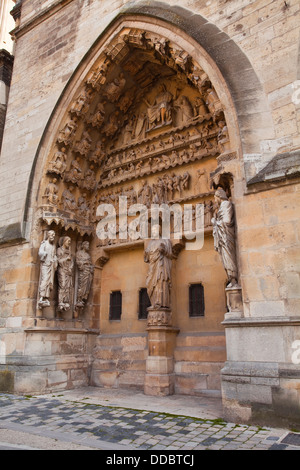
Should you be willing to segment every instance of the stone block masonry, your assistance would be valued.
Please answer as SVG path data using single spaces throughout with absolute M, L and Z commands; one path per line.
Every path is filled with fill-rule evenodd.
M 13 72 L 8 102 L 9 69 L 0 63 L 0 136 L 5 121 L 0 161 L 0 327 L 0 389 L 19 393 L 67 389 L 90 383 L 99 386 L 144 388 L 146 372 L 148 389 L 172 388 L 177 393 L 222 395 L 224 407 L 229 416 L 249 422 L 254 419 L 299 422 L 299 375 L 293 347 L 299 340 L 299 250 L 300 236 L 299 213 L 299 102 L 295 99 L 299 78 L 299 28 L 300 6 L 298 1 L 242 0 L 203 2 L 196 0 L 184 0 L 177 5 L 171 0 L 160 2 L 137 1 L 25 0 L 14 32 L 16 43 Z M 123 53 L 130 46 L 136 52 L 154 57 L 160 73 L 172 70 L 171 83 L 185 85 L 194 100 L 196 91 L 187 87 L 196 74 L 182 63 L 183 58 L 168 50 L 167 43 L 156 43 L 153 38 L 166 38 L 191 56 L 195 64 L 202 66 L 217 91 L 229 136 L 230 150 L 212 155 L 206 153 L 197 164 L 206 166 L 212 180 L 200 198 L 213 200 L 214 191 L 219 184 L 227 191 L 235 212 L 237 260 L 243 302 L 238 312 L 226 312 L 225 275 L 222 263 L 213 243 L 212 225 L 206 227 L 205 246 L 194 258 L 183 251 L 174 255 L 175 286 L 172 299 L 175 327 L 180 330 L 172 355 L 168 353 L 166 339 L 154 345 L 155 337 L 150 338 L 150 350 L 157 346 L 160 353 L 147 358 L 147 331 L 142 319 L 138 319 L 138 291 L 145 287 L 143 251 L 131 246 L 126 251 L 109 246 L 106 253 L 93 239 L 93 261 L 96 265 L 95 286 L 87 312 L 78 318 L 66 318 L 56 312 L 56 291 L 51 299 L 51 311 L 45 309 L 43 318 L 36 315 L 39 275 L 38 249 L 47 229 L 46 222 L 42 229 L 36 212 L 44 193 L 49 160 L 55 146 L 58 126 L 72 113 L 69 106 L 78 96 L 92 67 L 100 62 L 100 56 L 124 31 L 125 27 L 133 36 L 121 41 Z M 195 282 L 203 287 L 205 306 L 199 316 L 190 315 L 188 285 Z M 111 321 L 109 314 L 111 291 L 124 291 L 121 320 Z M 73 249 L 84 238 L 72 229 L 55 226 L 57 238 L 67 234 L 73 237 Z M 110 84 L 125 63 L 114 61 L 108 79 Z M 141 35 L 132 34 L 146 30 L 150 35 L 147 52 Z M 147 138 L 152 135 L 160 136 L 158 128 L 147 128 Z M 210 143 L 194 128 L 202 147 Z M 87 122 L 81 117 L 77 138 Z M 190 143 L 186 130 L 183 125 L 179 132 Z M 175 61 L 172 66 L 162 63 L 161 58 Z M 190 170 L 195 162 L 181 161 Z M 127 63 L 128 69 L 135 71 L 136 63 Z M 217 114 L 213 114 L 212 123 L 216 131 Z M 157 95 L 152 88 L 151 104 Z M 164 375 L 172 375 L 164 385 Z M 120 53 L 117 46 L 111 54 Z

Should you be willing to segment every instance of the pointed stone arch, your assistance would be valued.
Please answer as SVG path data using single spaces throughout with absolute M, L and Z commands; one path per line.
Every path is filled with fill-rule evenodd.
M 24 221 L 28 231 L 28 221 L 30 214 L 31 201 L 37 193 L 39 180 L 46 163 L 46 154 L 50 153 L 49 142 L 57 130 L 56 125 L 63 120 L 64 112 L 70 105 L 71 100 L 78 92 L 78 83 L 82 83 L 88 71 L 97 61 L 108 43 L 119 34 L 121 30 L 129 24 L 138 30 L 160 31 L 160 35 L 167 37 L 173 36 L 173 40 L 179 44 L 179 49 L 185 50 L 190 57 L 205 71 L 223 105 L 228 131 L 232 145 L 235 149 L 239 158 L 243 158 L 243 163 L 241 167 L 241 177 L 246 176 L 246 180 L 254 175 L 250 172 L 247 177 L 248 168 L 252 166 L 251 159 L 254 154 L 256 161 L 260 154 L 260 166 L 264 166 L 260 148 L 260 138 L 263 133 L 265 139 L 270 139 L 274 136 L 271 117 L 261 85 L 249 60 L 237 45 L 224 33 L 215 26 L 199 15 L 195 15 L 187 9 L 177 6 L 170 7 L 162 2 L 152 2 L 151 6 L 143 1 L 133 6 L 124 7 L 85 56 L 74 73 L 61 96 L 51 116 L 38 149 L 32 171 L 25 204 Z
M 84 239 L 93 243 L 94 263 L 107 257 L 103 250 L 108 241 L 99 243 L 96 236 L 97 219 L 96 210 L 100 202 L 114 202 L 119 194 L 126 195 L 129 203 L 141 202 L 145 196 L 145 187 L 149 187 L 153 197 L 146 202 L 173 202 L 183 204 L 188 201 L 205 203 L 206 213 L 206 229 L 211 231 L 210 220 L 213 208 L 213 188 L 221 183 L 230 195 L 232 188 L 228 179 L 220 177 L 225 172 L 230 174 L 231 162 L 241 160 L 241 145 L 237 129 L 237 119 L 226 83 L 209 55 L 184 32 L 179 36 L 178 28 L 171 30 L 166 22 L 158 25 L 148 18 L 125 17 L 121 15 L 93 47 L 76 70 L 54 111 L 40 146 L 35 169 L 32 191 L 36 199 L 32 239 L 40 243 L 40 227 L 45 231 L 55 229 L 59 237 L 69 234 L 75 249 Z M 202 168 L 204 162 L 210 162 L 209 167 Z M 108 244 L 121 244 L 119 239 Z

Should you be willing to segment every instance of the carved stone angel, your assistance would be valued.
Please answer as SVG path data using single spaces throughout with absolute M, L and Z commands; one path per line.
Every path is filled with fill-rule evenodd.
M 54 155 L 52 160 L 49 162 L 47 172 L 50 173 L 54 173 L 60 175 L 62 175 L 66 169 L 66 161 L 67 157 L 65 151 L 66 149 L 63 147 L 62 149 L 57 151 Z
M 63 210 L 73 212 L 75 212 L 77 208 L 77 205 L 76 200 L 73 194 L 74 187 L 73 189 L 72 185 L 71 187 L 65 189 L 63 193 L 62 194 L 62 202 Z
M 102 125 L 104 121 L 105 115 L 105 101 L 100 101 L 97 106 L 97 107 L 95 114 L 87 121 L 94 127 L 101 128 Z
M 64 176 L 65 181 L 70 182 L 74 184 L 79 184 L 83 177 L 83 173 L 82 169 L 80 165 L 80 158 L 78 157 L 71 162 L 71 166 L 69 171 L 65 173 L 65 178 Z
M 44 196 L 46 199 L 48 204 L 55 206 L 57 206 L 58 202 L 59 199 L 57 194 L 58 192 L 57 179 L 55 178 L 53 178 L 48 184 L 45 190 Z
M 72 113 L 74 113 L 78 116 L 85 114 L 88 110 L 90 101 L 91 101 L 92 95 L 92 90 L 83 90 L 80 94 L 76 101 L 72 104 L 70 111 Z
M 90 149 L 92 144 L 92 140 L 88 132 L 86 131 L 85 131 L 82 136 L 82 139 L 75 144 L 74 150 L 78 152 L 82 155 L 86 156 Z
M 85 172 L 84 178 L 83 178 L 81 186 L 85 189 L 90 190 L 94 190 L 97 183 L 96 179 L 96 175 L 94 170 L 94 166 L 92 164 L 89 169 Z
M 111 61 L 107 58 L 104 62 L 99 65 L 96 69 L 91 72 L 87 79 L 86 83 L 94 88 L 94 89 L 99 90 L 100 86 L 104 84 L 106 80 L 106 76 L 110 62 Z
M 76 117 L 72 118 L 74 119 L 69 120 L 67 124 L 65 126 L 59 133 L 58 138 L 58 142 L 62 142 L 66 145 L 67 145 L 71 142 L 72 138 L 76 131 L 78 126 Z
M 105 97 L 110 101 L 114 103 L 119 100 L 120 97 L 123 91 L 126 84 L 126 80 L 124 74 L 121 72 L 119 75 L 119 77 L 115 78 L 112 82 L 107 85 L 104 92 Z
M 176 119 L 177 121 L 177 125 L 179 126 L 186 125 L 194 116 L 194 111 L 192 106 L 189 100 L 186 96 L 182 95 L 180 95 L 174 102 L 174 106 L 177 111 Z

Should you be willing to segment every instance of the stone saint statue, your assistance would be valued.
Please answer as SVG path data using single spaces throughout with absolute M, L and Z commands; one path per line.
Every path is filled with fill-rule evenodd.
M 49 300 L 51 292 L 53 288 L 54 280 L 54 274 L 57 268 L 57 264 L 56 249 L 54 242 L 55 237 L 55 233 L 52 229 L 48 233 L 47 238 L 41 243 L 38 254 L 40 259 L 40 272 L 39 293 L 39 297 L 38 308 L 42 309 L 42 308 L 50 306 L 50 302 Z
M 77 298 L 76 307 L 80 308 L 84 307 L 85 303 L 87 300 L 90 290 L 92 282 L 94 270 L 94 267 L 91 261 L 91 258 L 89 254 L 89 241 L 84 241 L 81 247 L 76 254 L 76 264 L 78 271 L 78 283 Z
M 71 306 L 72 295 L 73 279 L 73 271 L 74 263 L 70 248 L 71 244 L 71 240 L 70 237 L 66 236 L 60 238 L 59 243 L 59 248 L 57 249 L 58 271 L 57 269 L 58 279 L 58 310 L 61 311 L 69 310 Z
M 144 261 L 149 264 L 148 274 L 146 280 L 146 285 L 149 298 L 151 303 L 151 307 L 156 308 L 170 308 L 171 273 L 172 261 L 173 256 L 172 253 L 172 246 L 170 240 L 159 238 L 150 240 L 144 254 Z M 152 233 L 154 237 L 158 236 L 159 228 L 154 225 Z
M 219 252 L 225 270 L 227 275 L 228 281 L 227 287 L 232 287 L 237 286 L 237 281 L 238 277 L 236 257 L 235 229 L 234 220 L 234 212 L 232 203 L 229 201 L 225 192 L 222 188 L 218 188 L 215 193 L 215 200 L 217 208 L 211 221 L 213 228 L 214 244 L 215 250 Z

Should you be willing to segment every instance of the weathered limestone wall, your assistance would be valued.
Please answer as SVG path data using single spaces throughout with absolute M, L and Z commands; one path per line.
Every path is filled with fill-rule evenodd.
M 267 421 L 274 424 L 299 426 L 299 407 L 300 403 L 299 386 L 299 314 L 300 300 L 299 201 L 299 184 L 292 184 L 250 194 L 235 203 L 238 223 L 241 281 L 244 304 L 244 317 L 236 322 L 226 321 L 227 362 L 222 372 L 222 383 L 223 401 L 228 419 L 240 417 L 245 420 L 253 419 L 260 424 Z M 277 417 L 273 416 L 274 409 Z
M 7 50 L 1 49 L 0 52 L 0 150 L 1 150 L 3 135 L 5 124 L 6 115 L 8 98 L 12 72 L 13 62 L 13 57 Z

